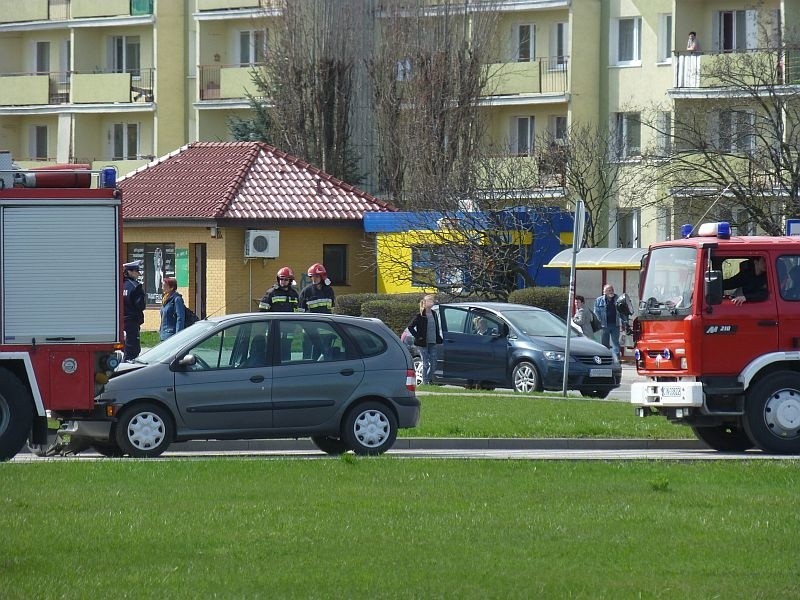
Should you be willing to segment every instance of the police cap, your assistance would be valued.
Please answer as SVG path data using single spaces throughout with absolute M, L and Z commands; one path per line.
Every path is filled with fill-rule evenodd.
M 136 260 L 123 264 L 123 269 L 125 270 L 140 271 L 142 266 L 142 260 Z

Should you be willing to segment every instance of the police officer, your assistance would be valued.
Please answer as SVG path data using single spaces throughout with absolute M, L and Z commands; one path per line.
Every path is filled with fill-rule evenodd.
M 139 280 L 142 262 L 138 260 L 123 264 L 124 274 L 123 296 L 125 341 L 124 348 L 124 360 L 129 361 L 134 359 L 141 353 L 140 336 L 140 327 L 144 320 L 144 311 L 146 304 L 145 292 Z
M 299 300 L 301 310 L 314 313 L 324 313 L 331 314 L 335 301 L 335 294 L 327 275 L 325 267 L 319 263 L 315 263 L 309 267 L 307 274 L 311 279 L 312 283 L 306 286 L 300 294 Z
M 293 271 L 288 267 L 283 267 L 277 271 L 276 280 L 276 284 L 269 288 L 258 304 L 260 312 L 297 312 L 299 308 L 299 296 L 296 290 L 292 286 L 294 278 Z

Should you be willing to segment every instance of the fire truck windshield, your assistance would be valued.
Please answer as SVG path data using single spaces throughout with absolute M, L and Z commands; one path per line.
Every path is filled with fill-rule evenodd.
M 689 313 L 695 297 L 694 289 L 697 255 L 697 249 L 693 247 L 664 247 L 651 250 L 645 276 L 640 312 L 644 315 L 684 315 Z

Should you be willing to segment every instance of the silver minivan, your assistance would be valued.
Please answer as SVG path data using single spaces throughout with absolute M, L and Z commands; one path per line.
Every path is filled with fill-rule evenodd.
M 415 393 L 415 375 L 409 351 L 386 325 L 377 319 L 308 313 L 244 313 L 202 320 L 144 353 L 132 362 L 122 363 L 96 399 L 93 417 L 68 424 L 73 444 L 83 442 L 106 456 L 156 457 L 173 442 L 202 439 L 249 439 L 309 437 L 320 450 L 333 455 L 351 450 L 357 454 L 380 454 L 393 447 L 398 429 L 416 427 L 421 407 Z

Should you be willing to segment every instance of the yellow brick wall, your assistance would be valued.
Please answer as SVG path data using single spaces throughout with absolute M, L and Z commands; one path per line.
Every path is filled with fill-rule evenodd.
M 347 244 L 348 269 L 348 284 L 334 286 L 337 295 L 376 291 L 374 241 L 363 233 L 361 222 L 346 225 L 280 227 L 280 257 L 273 259 L 244 259 L 244 228 L 219 228 L 221 238 L 212 238 L 207 227 L 124 227 L 123 236 L 126 245 L 140 243 L 174 243 L 176 249 L 189 248 L 189 285 L 178 288 L 189 306 L 198 313 L 194 300 L 196 291 L 194 277 L 194 244 L 206 244 L 206 313 L 210 316 L 257 310 L 257 301 L 275 281 L 277 270 L 283 266 L 292 267 L 298 281 L 311 264 L 322 261 L 323 244 Z M 155 307 L 146 309 L 143 330 L 150 331 L 157 330 L 160 323 L 160 311 Z

